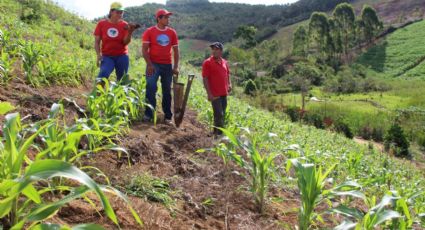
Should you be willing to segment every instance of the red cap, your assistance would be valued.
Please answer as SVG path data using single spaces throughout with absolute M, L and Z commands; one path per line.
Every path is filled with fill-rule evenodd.
M 158 17 L 162 16 L 166 15 L 164 16 L 171 15 L 172 15 L 172 13 L 164 9 L 158 9 L 156 13 L 156 18 L 160 18 Z

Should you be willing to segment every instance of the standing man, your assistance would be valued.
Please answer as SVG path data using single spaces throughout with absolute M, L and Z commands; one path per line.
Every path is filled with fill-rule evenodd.
M 96 80 L 99 82 L 103 78 L 108 78 L 114 69 L 115 69 L 117 77 L 117 81 L 120 81 L 123 76 L 128 73 L 129 66 L 128 45 L 131 41 L 132 34 L 137 27 L 136 25 L 130 24 L 123 20 L 124 7 L 119 3 L 114 1 L 111 5 L 107 20 L 106 19 L 99 21 L 94 32 L 95 40 L 95 48 L 97 56 L 97 65 L 100 66 L 100 71 Z
M 202 69 L 203 82 L 207 93 L 208 99 L 212 104 L 214 116 L 214 135 L 220 135 L 223 133 L 217 128 L 224 128 L 224 123 L 225 115 L 227 107 L 227 95 L 231 92 L 232 86 L 230 79 L 230 72 L 229 67 L 226 60 L 222 58 L 223 50 L 223 44 L 219 42 L 216 42 L 210 45 L 211 51 L 211 57 L 207 59 L 203 62 Z
M 156 106 L 157 81 L 161 76 L 162 96 L 162 108 L 165 115 L 165 123 L 172 124 L 171 99 L 171 86 L 173 78 L 173 74 L 177 75 L 179 72 L 179 58 L 178 37 L 176 31 L 168 26 L 169 24 L 169 18 L 172 13 L 164 9 L 158 9 L 156 15 L 157 25 L 149 28 L 144 32 L 142 39 L 142 50 L 143 56 L 147 64 L 146 73 L 146 102 L 152 106 L 152 108 L 147 107 L 145 111 L 144 121 L 152 121 L 154 110 Z M 174 66 L 172 60 L 172 55 L 174 60 Z

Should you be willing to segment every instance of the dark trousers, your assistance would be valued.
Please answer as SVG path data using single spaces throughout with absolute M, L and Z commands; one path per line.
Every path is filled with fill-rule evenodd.
M 171 86 L 173 78 L 172 65 L 170 64 L 158 64 L 154 63 L 155 71 L 152 76 L 146 76 L 146 99 L 147 103 L 151 105 L 156 110 L 156 94 L 158 89 L 157 84 L 159 78 L 161 78 L 162 96 L 162 108 L 165 115 L 165 119 L 172 119 L 171 103 L 172 99 L 171 92 Z M 154 111 L 150 108 L 146 106 L 145 115 L 150 118 L 153 118 Z
M 214 134 L 222 134 L 221 130 L 217 129 L 220 128 L 224 128 L 224 124 L 227 106 L 227 96 L 222 96 L 212 101 L 213 112 L 214 116 Z

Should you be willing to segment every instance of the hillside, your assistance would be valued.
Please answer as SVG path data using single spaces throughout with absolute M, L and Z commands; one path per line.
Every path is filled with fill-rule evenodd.
M 141 122 L 145 107 L 145 91 L 144 62 L 137 53 L 140 47 L 140 39 L 134 40 L 130 48 L 130 81 L 115 83 L 114 75 L 102 86 L 93 87 L 93 79 L 99 69 L 95 66 L 92 31 L 94 24 L 69 13 L 49 1 L 39 0 L 24 1 L 4 0 L 0 2 L 1 57 L 0 70 L 2 77 L 0 88 L 0 220 L 0 229 L 54 230 L 59 229 L 165 229 L 169 230 L 204 229 L 329 229 L 344 224 L 386 229 L 419 229 L 425 228 L 425 171 L 414 161 L 396 158 L 369 146 L 360 145 L 340 134 L 292 122 L 280 112 L 269 112 L 250 105 L 243 100 L 230 96 L 225 136 L 215 138 L 212 134 L 212 108 L 204 92 L 199 68 L 182 64 L 180 81 L 185 82 L 185 76 L 194 72 L 196 76 L 190 95 L 189 104 L 182 126 L 178 128 L 164 123 L 163 114 L 158 110 L 156 123 Z M 203 47 L 205 43 L 195 40 L 185 40 L 184 46 Z
M 361 64 L 387 77 L 407 77 L 409 78 L 414 77 L 425 78 L 425 47 L 421 45 L 423 42 L 423 36 L 425 36 L 425 21 L 421 21 L 401 29 L 388 36 L 385 40 L 376 45 L 358 58 L 357 63 Z
M 156 9 L 161 8 L 166 8 L 176 14 L 171 21 L 172 26 L 176 28 L 182 38 L 202 39 L 201 40 L 229 42 L 233 39 L 233 35 L 239 25 L 250 25 L 255 26 L 258 30 L 256 37 L 260 41 L 274 34 L 279 28 L 307 19 L 314 10 L 326 11 L 333 8 L 337 4 L 347 0 L 301 0 L 295 3 L 288 5 L 276 5 L 272 6 L 224 3 L 211 3 L 207 0 L 168 0 L 166 5 L 156 4 L 148 4 L 138 7 L 128 7 L 125 16 L 128 20 L 140 23 L 147 27 L 155 23 L 153 15 Z
M 397 1 L 399 0 L 355 0 L 351 1 L 357 13 L 359 13 L 365 4 L 373 6 L 386 27 L 393 25 L 397 26 L 408 21 L 416 20 L 420 18 L 425 18 L 425 4 L 423 1 L 419 0 Z M 309 23 L 306 21 L 300 23 L 281 28 L 270 38 L 277 40 L 285 47 L 282 51 L 281 56 L 285 57 L 285 56 L 289 55 L 292 49 L 293 34 L 297 26 Z

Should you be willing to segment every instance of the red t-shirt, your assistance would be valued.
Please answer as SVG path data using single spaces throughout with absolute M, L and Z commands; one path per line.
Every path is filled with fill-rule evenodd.
M 217 61 L 212 56 L 203 62 L 202 69 L 202 76 L 208 80 L 208 84 L 212 95 L 215 97 L 224 96 L 228 96 L 229 87 L 229 83 L 230 71 L 226 60 L 221 57 L 221 61 Z
M 172 46 L 178 46 L 178 39 L 176 31 L 172 28 L 168 27 L 162 30 L 157 27 L 158 26 L 154 26 L 147 29 L 144 33 L 142 37 L 142 43 L 149 43 L 149 54 L 150 58 L 153 63 L 162 64 L 172 64 Z
M 98 22 L 98 23 L 94 32 L 94 36 L 100 36 L 102 41 L 101 48 L 102 55 L 111 56 L 116 56 L 123 55 L 128 53 L 128 46 L 123 44 L 124 37 L 129 33 L 125 28 L 128 23 L 124 21 L 121 21 L 116 24 L 109 22 L 109 20 L 102 20 Z

